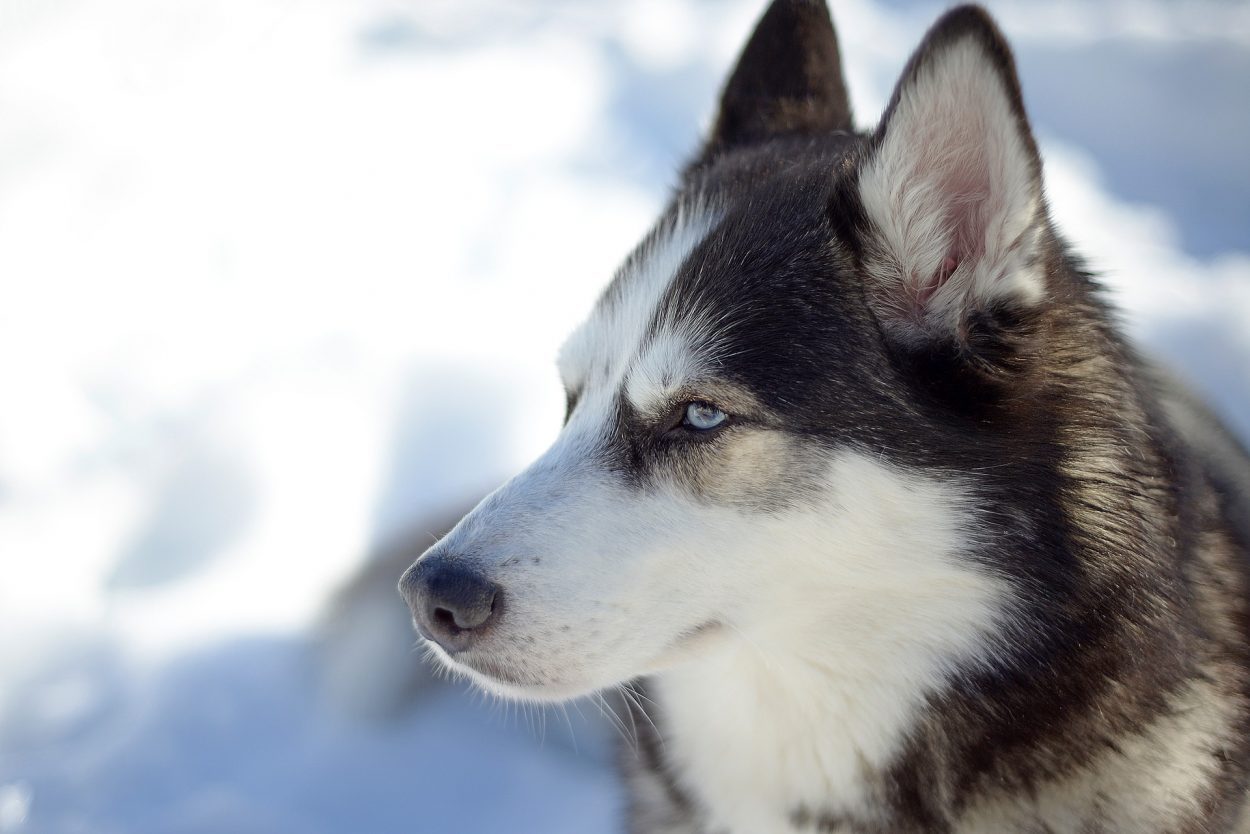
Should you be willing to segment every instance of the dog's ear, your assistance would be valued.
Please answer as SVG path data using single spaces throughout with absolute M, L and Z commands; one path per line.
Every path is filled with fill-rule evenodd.
M 724 150 L 754 143 L 779 135 L 851 130 L 851 111 L 843 78 L 838 42 L 825 0 L 773 0 L 756 26 L 724 88 L 716 121 L 699 157 L 705 160 Z
M 907 65 L 859 169 L 856 184 L 864 221 L 859 232 L 868 298 L 889 336 L 913 347 L 938 341 L 966 344 L 978 334 L 968 332 L 988 320 L 1017 320 L 1044 299 L 1046 290 L 1038 243 L 1045 226 L 1040 159 L 1023 107 L 1011 50 L 985 10 L 967 5 L 948 12 L 933 27 Z

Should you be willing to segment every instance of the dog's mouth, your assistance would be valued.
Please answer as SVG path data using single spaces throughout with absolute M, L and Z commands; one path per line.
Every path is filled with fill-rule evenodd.
M 660 671 L 689 659 L 723 638 L 729 632 L 729 627 L 722 620 L 708 620 L 692 628 L 679 633 L 660 653 L 648 673 Z
M 474 648 L 452 654 L 434 641 L 427 641 L 431 653 L 446 668 L 469 679 L 482 688 L 497 694 L 529 700 L 565 700 L 612 687 L 633 679 L 661 671 L 689 659 L 713 641 L 720 639 L 729 629 L 721 620 L 709 620 L 676 635 L 644 668 L 628 670 L 607 680 L 595 682 L 574 680 L 558 674 L 550 674 L 531 659 L 512 657 L 505 653 Z M 563 668 L 578 664 L 566 664 Z
M 489 693 L 506 698 L 535 703 L 556 703 L 571 700 L 594 691 L 598 688 L 583 682 L 556 675 L 547 674 L 539 664 L 476 649 L 451 654 L 432 641 L 428 644 L 432 654 L 444 668 Z
M 523 689 L 542 688 L 561 684 L 558 680 L 550 679 L 540 674 L 534 667 L 502 659 L 496 654 L 474 649 L 451 654 L 435 641 L 427 640 L 427 644 L 434 656 L 446 667 L 456 672 L 463 673 L 481 684 L 483 679 L 490 682 Z
M 532 670 L 519 665 L 502 662 L 490 654 L 479 657 L 456 658 L 459 662 L 478 674 L 507 685 L 526 688 L 543 687 L 558 683 L 558 681 L 548 680 Z
M 722 621 L 716 620 L 708 620 L 694 628 L 680 634 L 674 642 L 674 645 L 681 645 L 705 638 L 719 632 L 726 627 Z

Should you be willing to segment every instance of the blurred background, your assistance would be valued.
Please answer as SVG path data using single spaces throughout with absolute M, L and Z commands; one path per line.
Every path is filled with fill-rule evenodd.
M 619 832 L 622 797 L 611 772 L 614 728 L 592 702 L 546 712 L 493 703 L 429 675 L 394 586 L 398 571 L 468 506 L 552 441 L 563 411 L 553 354 L 657 212 L 676 171 L 710 119 L 717 88 L 765 1 L 339 0 L 0 0 L 0 833 L 355 832 Z M 1030 0 L 990 5 L 1017 48 L 1025 94 L 1044 153 L 1054 216 L 1114 291 L 1128 331 L 1180 370 L 1246 438 L 1250 433 L 1250 7 L 1245 2 Z M 944 4 L 898 0 L 833 0 L 859 125 L 873 125 L 909 52 Z

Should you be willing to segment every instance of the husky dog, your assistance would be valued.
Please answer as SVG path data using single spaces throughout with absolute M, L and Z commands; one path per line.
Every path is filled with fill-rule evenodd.
M 558 360 L 569 400 L 565 426 L 549 452 L 485 500 L 406 572 L 400 587 L 437 658 L 497 694 L 535 701 L 560 700 L 638 680 L 645 689 L 633 723 L 647 730 L 627 758 L 633 832 L 774 832 L 1218 832 L 1250 830 L 1244 807 L 1250 758 L 1250 623 L 1246 587 L 1250 537 L 1250 458 L 1218 422 L 1126 345 L 1096 284 L 1066 246 L 1047 209 L 1039 158 L 1008 45 L 983 9 L 961 6 L 939 19 L 908 63 L 877 128 L 854 131 L 832 22 L 821 1 L 775 0 L 758 24 L 726 85 L 714 125 L 656 226 L 626 261 Z

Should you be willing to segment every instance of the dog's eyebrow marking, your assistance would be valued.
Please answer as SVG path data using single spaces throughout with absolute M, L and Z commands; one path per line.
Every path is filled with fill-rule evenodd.
M 661 390 L 646 389 L 638 401 L 634 400 L 628 384 L 624 399 L 633 413 L 646 420 L 659 420 L 670 414 L 676 406 L 693 401 L 704 401 L 712 403 L 736 418 L 745 418 L 758 425 L 776 425 L 775 415 L 757 399 L 753 393 L 740 385 L 698 370 L 694 375 L 677 381 Z
M 637 411 L 646 413 L 669 400 L 690 381 L 702 375 L 705 369 L 687 335 L 670 328 L 656 334 L 645 343 L 626 375 L 624 386 L 625 396 Z
M 558 364 L 566 386 L 570 389 L 584 389 L 591 382 L 604 383 L 613 388 L 620 386 L 628 369 L 643 348 L 657 306 L 685 260 L 719 222 L 722 214 L 703 199 L 696 197 L 682 202 L 667 214 L 625 262 L 585 323 L 576 330 L 561 349 Z

